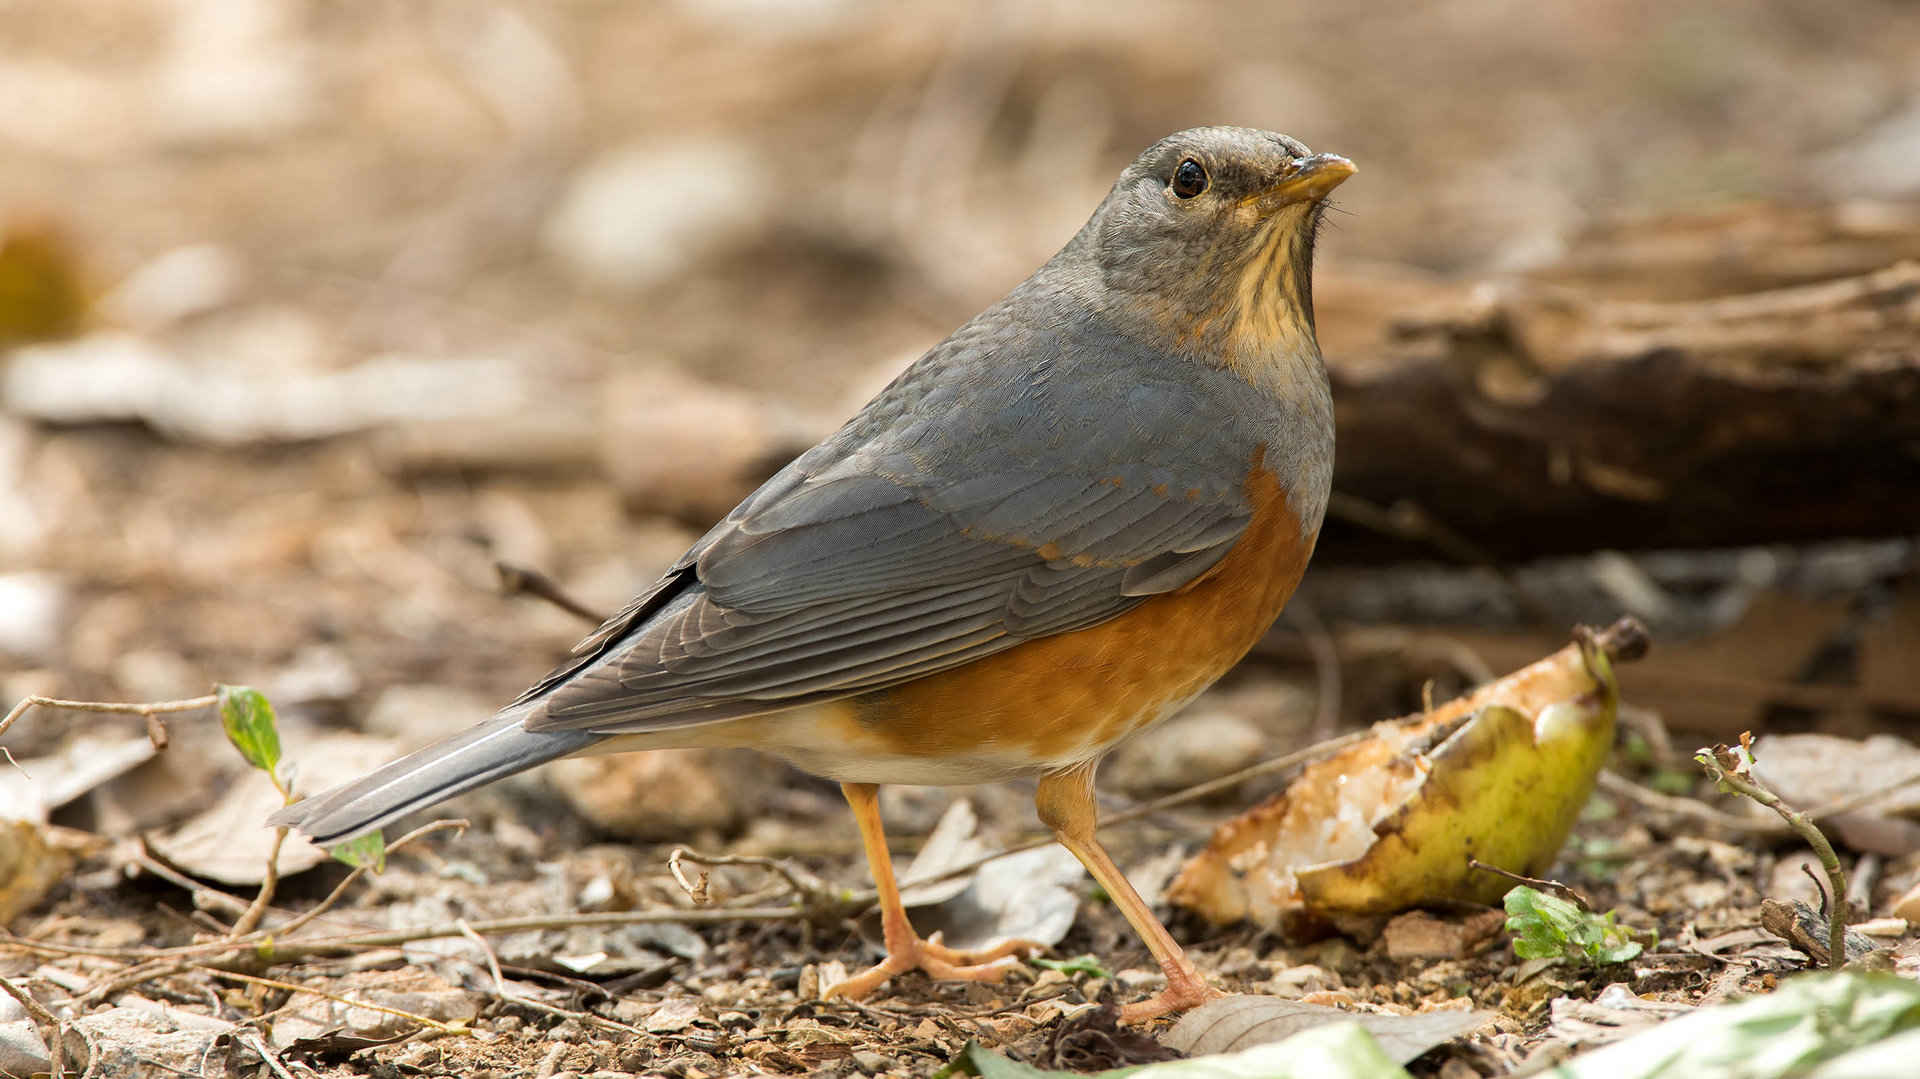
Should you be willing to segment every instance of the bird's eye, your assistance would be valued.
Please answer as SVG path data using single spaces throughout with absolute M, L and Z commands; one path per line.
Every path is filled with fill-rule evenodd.
M 1171 185 L 1174 194 L 1181 199 L 1192 199 L 1205 191 L 1209 182 L 1206 170 L 1197 162 L 1190 158 L 1181 162 L 1174 174 Z

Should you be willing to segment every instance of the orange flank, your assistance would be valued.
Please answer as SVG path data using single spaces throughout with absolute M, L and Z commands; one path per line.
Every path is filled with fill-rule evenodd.
M 1177 592 L 1151 598 L 1123 616 L 1083 630 L 1028 641 L 1021 646 L 936 675 L 853 699 L 850 707 L 835 710 L 844 744 L 888 756 L 927 758 L 991 757 L 1050 770 L 1084 761 L 1191 699 L 1240 659 L 1269 627 L 1302 577 L 1316 537 L 1304 535 L 1278 478 L 1264 466 L 1264 447 L 1256 455 L 1244 483 L 1254 512 L 1244 537 L 1211 572 Z

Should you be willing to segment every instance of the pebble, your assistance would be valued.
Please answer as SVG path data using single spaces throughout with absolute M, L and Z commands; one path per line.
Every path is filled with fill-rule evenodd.
M 140 329 L 157 329 L 225 305 L 233 299 L 244 277 L 244 266 L 232 250 L 209 242 L 172 248 L 138 267 L 102 299 L 101 308 L 118 322 Z
M 57 575 L 45 572 L 21 572 L 0 575 L 0 654 L 40 662 L 52 661 L 63 630 L 69 595 L 66 583 Z

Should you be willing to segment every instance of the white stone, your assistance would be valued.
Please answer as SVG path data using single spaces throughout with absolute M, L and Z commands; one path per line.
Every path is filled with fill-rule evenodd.
M 636 289 L 653 285 L 682 272 L 703 253 L 741 239 L 763 223 L 773 196 L 763 168 L 753 153 L 737 143 L 710 140 L 640 144 L 609 152 L 580 169 L 544 229 L 546 246 L 578 273 L 606 285 Z
M 0 573 L 0 654 L 44 662 L 50 660 L 59 643 L 68 594 L 67 586 L 57 575 L 44 572 Z
M 245 273 L 239 258 L 231 250 L 214 244 L 195 244 L 168 250 L 134 270 L 102 300 L 101 307 L 113 320 L 142 329 L 160 328 L 228 304 L 238 291 Z

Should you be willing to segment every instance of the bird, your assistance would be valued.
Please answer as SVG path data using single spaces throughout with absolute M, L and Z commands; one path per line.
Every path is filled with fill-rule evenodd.
M 1333 403 L 1314 325 L 1311 270 L 1328 193 L 1357 171 L 1352 161 L 1267 130 L 1212 125 L 1160 139 L 1129 164 L 1079 232 L 1027 279 L 921 356 L 840 428 L 775 473 L 549 673 L 491 719 L 334 790 L 296 801 L 268 821 L 332 845 L 494 780 L 567 755 L 676 747 L 752 747 L 839 784 L 857 822 L 881 909 L 886 958 L 825 991 L 856 1000 L 910 969 L 941 979 L 996 981 L 1017 965 L 1028 941 L 967 954 L 916 934 L 902 905 L 877 802 L 879 784 L 956 785 L 1033 778 L 1038 818 L 1111 897 L 1165 974 L 1164 988 L 1120 1012 L 1132 1024 L 1187 1009 L 1218 996 L 1097 840 L 1093 777 L 1103 754 L 1124 738 L 1172 715 L 1240 660 L 1276 619 L 1304 573 L 1329 501 L 1334 445 Z

